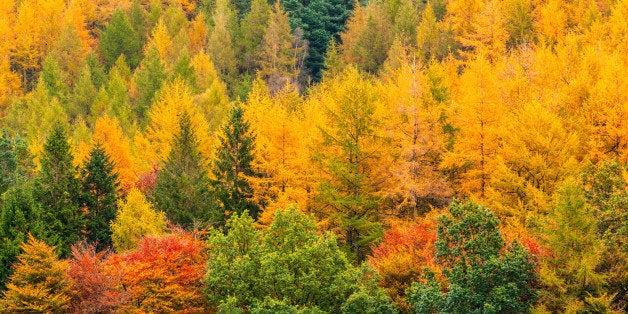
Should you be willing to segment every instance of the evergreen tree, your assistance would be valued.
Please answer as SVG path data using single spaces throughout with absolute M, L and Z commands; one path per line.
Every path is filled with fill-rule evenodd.
M 223 128 L 224 133 L 221 139 L 221 145 L 218 150 L 217 157 L 214 167 L 213 172 L 215 179 L 212 183 L 218 199 L 220 203 L 221 212 L 228 216 L 233 213 L 242 214 L 246 209 L 255 220 L 259 211 L 258 206 L 250 200 L 253 195 L 253 191 L 246 177 L 256 175 L 251 166 L 253 159 L 254 142 L 255 138 L 251 133 L 249 129 L 249 123 L 245 121 L 243 117 L 244 111 L 238 103 L 231 111 L 228 123 Z
M 87 239 L 91 242 L 95 242 L 100 249 L 108 247 L 112 244 L 111 235 L 109 224 L 115 217 L 117 209 L 117 194 L 119 186 L 118 175 L 114 171 L 114 166 L 104 149 L 99 143 L 90 152 L 89 159 L 81 171 L 82 183 L 82 191 L 83 205 L 87 208 L 86 221 Z
M 4 290 L 4 285 L 6 280 L 13 271 L 11 265 L 17 261 L 17 257 L 21 250 L 20 245 L 26 241 L 28 232 L 40 238 L 44 238 L 44 225 L 41 219 L 41 208 L 34 198 L 32 185 L 27 182 L 21 182 L 11 187 L 2 196 L 2 205 L 0 209 L 0 291 Z
M 68 256 L 70 252 L 70 246 L 80 238 L 84 227 L 84 216 L 79 207 L 80 182 L 77 178 L 76 168 L 73 164 L 73 159 L 64 129 L 61 125 L 56 125 L 49 136 L 44 146 L 44 151 L 41 157 L 41 170 L 37 178 L 35 190 L 38 201 L 43 208 L 43 218 L 47 225 L 47 229 L 51 232 L 50 244 L 58 245 L 61 255 Z
M 45 313 L 59 313 L 67 311 L 69 306 L 71 285 L 65 275 L 68 268 L 68 262 L 59 260 L 54 248 L 47 245 L 42 241 L 38 241 L 31 235 L 28 240 L 21 248 L 24 252 L 18 256 L 18 262 L 7 286 L 7 290 L 0 301 L 0 308 L 2 312 L 11 313 L 34 313 L 38 312 Z
M 135 80 L 137 87 L 137 95 L 134 109 L 139 121 L 145 122 L 147 119 L 147 113 L 151 105 L 156 92 L 160 89 L 166 76 L 165 68 L 159 56 L 158 50 L 152 45 L 148 50 L 146 57 L 142 61 L 135 74 Z
M 141 58 L 141 37 L 132 27 L 125 13 L 122 9 L 118 9 L 113 14 L 109 22 L 102 33 L 99 44 L 99 51 L 106 64 L 111 67 L 121 55 L 124 55 L 130 67 L 134 68 L 138 65 Z
M 72 119 L 80 116 L 87 117 L 91 112 L 93 103 L 97 96 L 98 92 L 92 81 L 90 66 L 85 65 L 79 76 L 70 96 L 70 103 L 68 107 L 68 113 Z
M 2 130 L 2 136 L 0 139 L 0 195 L 4 193 L 14 182 L 16 171 L 18 166 L 13 145 L 13 141 L 9 139 L 6 130 Z
M 413 285 L 408 291 L 409 304 L 414 305 L 416 313 L 520 313 L 527 312 L 535 299 L 537 276 L 534 270 L 535 264 L 528 251 L 516 242 L 504 249 L 505 244 L 498 227 L 499 219 L 489 210 L 473 202 L 463 203 L 455 201 L 449 206 L 451 216 L 439 216 L 436 246 L 436 261 L 442 267 L 444 276 L 449 286 L 442 293 L 438 282 L 435 278 L 433 272 L 428 272 L 425 283 Z
M 202 227 L 209 222 L 219 219 L 221 217 L 212 217 L 213 204 L 210 200 L 210 184 L 205 167 L 205 161 L 199 150 L 199 142 L 193 129 L 190 115 L 184 111 L 179 118 L 179 134 L 174 137 L 170 154 L 163 167 L 158 174 L 155 188 L 152 195 L 156 208 L 166 213 L 167 218 L 174 223 L 178 224 L 187 229 Z

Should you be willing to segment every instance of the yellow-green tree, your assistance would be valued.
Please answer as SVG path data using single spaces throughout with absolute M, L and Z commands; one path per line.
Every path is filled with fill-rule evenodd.
M 119 201 L 116 217 L 111 223 L 112 237 L 114 247 L 117 253 L 135 249 L 142 238 L 148 235 L 160 235 L 164 233 L 166 226 L 166 219 L 164 213 L 155 211 L 142 193 L 136 189 L 132 189 L 128 194 L 125 201 Z
M 318 99 L 320 108 L 324 113 L 324 121 L 318 126 L 322 135 L 322 141 L 315 146 L 314 158 L 320 171 L 317 201 L 320 203 L 311 207 L 330 227 L 338 233 L 346 248 L 358 261 L 362 261 L 370 249 L 370 245 L 381 236 L 380 216 L 381 212 L 380 203 L 381 191 L 388 182 L 390 165 L 390 156 L 387 149 L 389 141 L 383 127 L 386 115 L 372 82 L 362 76 L 360 72 L 353 67 L 348 67 L 340 77 L 327 83 L 319 92 Z

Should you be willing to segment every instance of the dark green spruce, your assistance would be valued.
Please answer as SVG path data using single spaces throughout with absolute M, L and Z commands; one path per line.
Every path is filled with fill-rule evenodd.
M 35 183 L 35 194 L 38 202 L 42 208 L 42 218 L 47 224 L 46 228 L 51 236 L 46 243 L 57 246 L 61 256 L 66 257 L 70 252 L 70 246 L 82 238 L 85 222 L 85 218 L 80 206 L 81 185 L 77 175 L 77 170 L 73 163 L 73 159 L 63 126 L 56 125 L 44 145 L 44 150 L 41 157 L 41 169 Z
M 114 171 L 114 166 L 112 162 L 101 145 L 96 144 L 90 152 L 89 159 L 85 164 L 81 171 L 82 183 L 82 200 L 86 210 L 86 223 L 87 239 L 89 242 L 96 243 L 98 249 L 102 249 L 112 246 L 110 223 L 115 217 L 117 211 L 118 189 L 119 188 L 118 175 Z
M 253 190 L 246 177 L 251 177 L 256 175 L 252 168 L 251 163 L 253 160 L 254 138 L 249 129 L 249 124 L 243 118 L 244 110 L 240 105 L 236 105 L 231 111 L 228 123 L 223 128 L 223 135 L 221 138 L 221 144 L 218 149 L 217 156 L 213 171 L 215 179 L 212 183 L 215 192 L 220 204 L 221 212 L 227 216 L 236 213 L 240 214 L 248 210 L 249 214 L 255 219 L 257 219 L 259 208 L 251 199 L 253 195 Z
M 179 121 L 180 132 L 174 137 L 170 153 L 163 167 L 158 173 L 156 184 L 152 194 L 153 201 L 157 209 L 165 212 L 168 220 L 187 229 L 203 228 L 206 224 L 217 221 L 215 207 L 211 195 L 209 178 L 205 168 L 206 162 L 199 150 L 199 142 L 193 129 L 189 114 L 184 112 L 180 114 Z

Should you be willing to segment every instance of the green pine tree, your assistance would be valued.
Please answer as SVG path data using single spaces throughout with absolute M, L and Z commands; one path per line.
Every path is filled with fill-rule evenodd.
M 40 238 L 45 239 L 44 224 L 41 219 L 42 209 L 35 199 L 32 184 L 28 182 L 19 182 L 11 187 L 2 196 L 2 205 L 0 208 L 0 291 L 4 290 L 4 285 L 7 279 L 13 272 L 11 265 L 17 261 L 17 257 L 21 252 L 20 245 L 27 240 L 27 234 L 30 233 Z
M 253 159 L 254 142 L 255 138 L 251 133 L 249 129 L 249 123 L 244 120 L 243 115 L 244 111 L 238 103 L 231 111 L 228 123 L 224 126 L 221 141 L 213 171 L 215 179 L 212 183 L 222 211 L 227 216 L 233 213 L 240 214 L 247 210 L 252 217 L 256 220 L 259 209 L 257 205 L 250 200 L 253 195 L 253 191 L 246 177 L 256 175 L 251 166 Z
M 141 37 L 132 27 L 125 13 L 122 9 L 118 9 L 113 14 L 109 22 L 102 33 L 99 44 L 99 51 L 107 66 L 111 67 L 118 59 L 120 55 L 124 55 L 130 67 L 134 68 L 138 65 L 141 58 Z
M 15 179 L 16 171 L 18 166 L 14 148 L 14 144 L 12 140 L 8 136 L 6 130 L 2 130 L 2 136 L 0 139 L 0 195 L 4 193 L 14 183 Z
M 102 146 L 98 144 L 90 151 L 89 159 L 81 171 L 82 183 L 82 191 L 83 205 L 87 208 L 86 219 L 87 240 L 97 243 L 97 248 L 105 248 L 111 246 L 112 242 L 111 236 L 110 223 L 116 216 L 119 184 L 117 173 L 114 172 L 114 166 L 109 157 Z
M 155 206 L 158 210 L 165 212 L 168 219 L 174 223 L 178 224 L 187 229 L 203 227 L 208 223 L 221 219 L 213 216 L 215 212 L 210 195 L 210 182 L 205 167 L 206 163 L 199 150 L 199 142 L 192 127 L 189 114 L 185 112 L 179 116 L 180 132 L 174 138 L 170 154 L 163 167 L 158 174 L 155 188 L 152 195 Z
M 51 235 L 49 244 L 57 245 L 62 256 L 68 256 L 70 252 L 70 246 L 80 239 L 84 226 L 84 216 L 79 206 L 80 192 L 80 182 L 77 178 L 77 171 L 73 163 L 73 159 L 64 129 L 61 125 L 56 125 L 49 136 L 44 146 L 44 151 L 41 157 L 41 170 L 37 178 L 35 189 L 38 201 L 43 209 L 43 218 Z
M 135 80 L 137 87 L 137 95 L 134 109 L 139 121 L 144 123 L 147 122 L 147 113 L 151 105 L 156 92 L 161 88 L 166 75 L 165 67 L 160 58 L 157 50 L 154 46 L 149 48 L 146 56 L 141 63 L 135 74 Z

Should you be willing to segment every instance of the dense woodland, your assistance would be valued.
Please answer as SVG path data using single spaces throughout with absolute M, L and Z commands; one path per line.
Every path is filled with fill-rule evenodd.
M 0 0 L 0 312 L 52 312 L 389 313 L 583 313 L 624 312 L 628 306 L 628 0 L 283 0 Z

